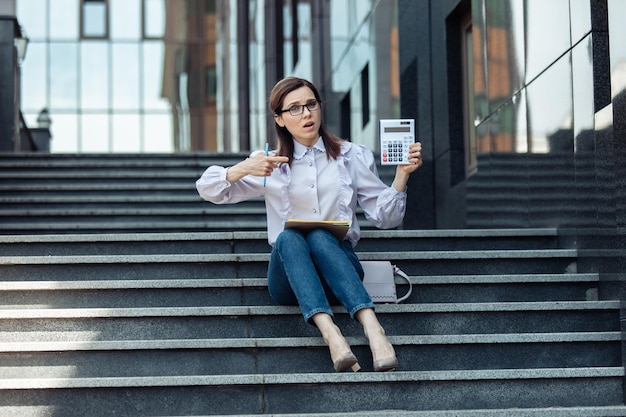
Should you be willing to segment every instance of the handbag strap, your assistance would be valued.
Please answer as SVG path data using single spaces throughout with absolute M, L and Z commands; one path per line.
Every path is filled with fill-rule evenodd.
M 396 303 L 399 303 L 407 299 L 408 299 L 412 292 L 412 284 L 409 278 L 406 273 L 405 273 L 401 270 L 395 265 L 393 265 L 393 269 L 395 274 L 399 276 L 405 280 L 409 286 L 409 288 L 406 294 L 400 298 L 397 299 Z

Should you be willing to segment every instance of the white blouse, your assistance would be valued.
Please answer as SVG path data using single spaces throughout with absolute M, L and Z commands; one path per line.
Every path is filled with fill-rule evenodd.
M 270 177 L 260 177 L 249 175 L 233 183 L 226 180 L 226 167 L 210 166 L 196 182 L 196 188 L 203 199 L 218 204 L 235 203 L 262 196 L 266 199 L 268 242 L 272 247 L 279 233 L 283 231 L 285 222 L 289 219 L 322 220 L 348 220 L 351 225 L 346 237 L 354 247 L 360 238 L 360 228 L 357 221 L 356 212 L 357 202 L 362 209 L 366 218 L 380 229 L 387 229 L 399 226 L 405 214 L 406 204 L 406 192 L 398 192 L 394 187 L 385 185 L 379 178 L 373 153 L 365 146 L 343 141 L 337 160 L 327 160 L 322 138 L 310 149 L 294 140 L 294 152 L 292 166 L 285 164 L 274 170 Z

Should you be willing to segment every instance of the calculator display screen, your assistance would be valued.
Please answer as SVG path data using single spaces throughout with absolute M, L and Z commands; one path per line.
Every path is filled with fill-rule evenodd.
M 410 132 L 411 130 L 410 126 L 398 126 L 394 127 L 384 127 L 384 132 L 387 133 L 395 133 Z

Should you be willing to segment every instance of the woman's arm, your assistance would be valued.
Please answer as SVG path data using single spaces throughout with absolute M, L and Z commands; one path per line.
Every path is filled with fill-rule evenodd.
M 278 166 L 277 164 L 289 158 L 284 157 L 267 156 L 262 152 L 254 154 L 242 161 L 228 168 L 220 166 L 212 166 L 208 168 L 196 182 L 196 187 L 199 194 L 205 200 L 218 204 L 236 203 L 243 201 L 262 195 L 264 190 L 262 181 L 259 178 L 271 175 L 272 170 Z
M 228 168 L 227 173 L 226 180 L 232 183 L 239 180 L 247 175 L 262 176 L 268 176 L 272 174 L 273 169 L 277 168 L 279 164 L 288 162 L 288 157 L 275 156 L 273 155 L 267 156 L 262 152 L 257 152 L 248 158 Z

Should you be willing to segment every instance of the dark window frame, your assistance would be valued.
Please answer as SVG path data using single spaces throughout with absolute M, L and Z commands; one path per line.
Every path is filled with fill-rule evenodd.
M 80 18 L 79 27 L 80 37 L 81 40 L 108 40 L 110 37 L 110 21 L 109 0 L 80 0 L 80 13 L 79 11 Z M 85 7 L 90 3 L 102 3 L 105 9 L 104 16 L 105 21 L 104 24 L 104 34 L 100 35 L 89 35 L 85 34 Z
M 472 148 L 472 137 L 475 133 L 473 107 L 473 79 L 470 80 L 473 69 L 472 64 L 468 59 L 468 53 L 472 52 L 471 47 L 468 43 L 468 32 L 471 36 L 472 25 L 471 0 L 461 0 L 455 9 L 446 19 L 447 88 L 448 106 L 448 131 L 450 155 L 450 183 L 453 187 L 465 181 L 477 171 L 477 166 L 470 158 L 477 153 Z
M 365 128 L 370 120 L 370 93 L 369 84 L 370 80 L 369 73 L 369 63 L 365 65 L 365 66 L 361 72 L 361 89 L 362 123 L 362 127 Z
M 463 134 L 465 157 L 465 168 L 467 177 L 472 175 L 478 170 L 477 154 L 476 131 L 474 124 L 475 115 L 474 96 L 474 82 L 473 41 L 472 32 L 473 28 L 471 10 L 462 19 L 460 28 L 461 34 L 463 98 L 463 118 L 464 124 Z
M 141 40 L 164 40 L 167 28 L 164 28 L 163 35 L 159 36 L 153 36 L 146 34 L 146 9 L 147 11 L 146 2 L 148 0 L 141 0 Z M 167 5 L 165 2 L 164 5 L 166 7 L 165 14 L 167 14 Z M 167 0 L 162 0 L 165 1 Z

